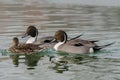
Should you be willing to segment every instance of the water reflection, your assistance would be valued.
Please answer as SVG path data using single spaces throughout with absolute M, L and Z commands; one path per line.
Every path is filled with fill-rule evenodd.
M 23 63 L 28 66 L 31 67 L 37 66 L 38 61 L 42 58 L 40 57 L 42 57 L 44 56 L 39 53 L 28 54 L 24 54 L 20 55 L 22 54 L 11 53 L 10 56 L 10 57 L 12 60 L 13 64 L 17 67 L 18 67 L 20 63 Z
M 69 67 L 71 67 L 70 64 L 75 64 L 80 65 L 91 62 L 98 59 L 97 56 L 92 55 L 91 57 L 89 54 L 82 55 L 84 54 L 80 55 L 82 54 L 70 54 L 62 52 L 57 52 L 57 56 L 52 56 L 51 60 L 50 58 L 51 64 L 54 64 L 51 66 L 49 66 L 49 68 L 54 70 L 58 73 L 63 73 L 65 71 L 69 71 Z
M 53 62 L 54 66 L 50 67 L 58 73 L 63 73 L 64 71 L 68 71 L 69 68 L 68 63 L 67 61 L 56 61 L 58 62 Z
M 56 52 L 56 53 L 52 51 L 51 54 L 49 49 L 49 51 L 47 50 L 44 51 L 31 54 L 24 54 L 8 53 L 7 51 L 7 53 L 10 57 L 12 60 L 12 64 L 16 66 L 14 67 L 20 67 L 20 64 L 22 64 L 26 65 L 28 70 L 35 69 L 36 66 L 40 66 L 37 64 L 42 61 L 40 60 L 43 58 L 49 57 L 48 58 L 47 62 L 51 63 L 50 64 L 48 67 L 48 68 L 53 70 L 57 72 L 55 73 L 62 73 L 66 71 L 69 71 L 70 66 L 71 68 L 70 64 L 82 65 L 83 64 L 91 62 L 98 59 L 96 56 L 92 55 L 92 56 L 88 54 L 83 55 L 77 54 L 70 54 L 62 52 Z

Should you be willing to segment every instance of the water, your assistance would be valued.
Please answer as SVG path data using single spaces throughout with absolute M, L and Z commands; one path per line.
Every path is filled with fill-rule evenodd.
M 120 43 L 120 12 L 119 1 L 112 1 L 114 2 L 107 0 L 104 4 L 103 2 L 99 3 L 95 0 L 95 3 L 92 4 L 91 1 L 85 2 L 79 1 L 77 0 L 73 2 L 73 1 L 66 2 L 62 1 L 63 0 L 59 1 L 58 2 L 54 0 L 50 1 L 46 0 L 21 0 L 0 0 L 0 45 L 1 43 L 0 48 L 2 52 L 0 56 L 0 80 L 55 80 L 89 80 L 119 80 L 120 78 Z M 21 36 L 25 30 L 29 25 L 35 25 L 39 30 L 39 37 L 53 35 L 56 30 L 61 29 L 66 31 L 70 37 L 74 37 L 75 36 L 83 33 L 84 35 L 80 38 L 84 39 L 88 39 L 101 40 L 97 43 L 101 45 L 106 44 L 112 42 L 116 42 L 115 44 L 100 51 L 95 54 L 85 55 L 85 56 L 61 53 L 59 53 L 55 51 L 50 49 L 42 52 L 35 55 L 26 55 L 26 59 L 18 59 L 18 55 L 14 55 L 10 56 L 7 54 L 5 54 L 5 48 L 6 50 L 9 46 L 11 42 L 13 37 L 17 36 L 20 40 L 21 42 L 25 42 L 27 38 L 25 39 L 21 39 Z M 49 61 L 49 56 L 53 56 L 57 57 L 61 61 Z M 112 3 L 119 4 L 117 5 L 113 5 Z

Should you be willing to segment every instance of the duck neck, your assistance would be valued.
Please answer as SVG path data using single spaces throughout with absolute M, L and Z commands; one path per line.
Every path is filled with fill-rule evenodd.
M 37 39 L 37 37 L 31 37 L 27 40 L 26 44 L 34 43 Z
M 13 43 L 13 46 L 18 46 L 19 43 Z
M 59 47 L 60 46 L 66 42 L 58 42 L 54 47 L 54 48 L 57 52 Z
M 61 41 L 57 43 L 54 47 L 54 48 L 57 52 L 60 45 L 61 47 L 61 45 L 66 43 L 67 39 L 67 35 L 65 33 L 64 36 L 64 41 L 61 42 Z

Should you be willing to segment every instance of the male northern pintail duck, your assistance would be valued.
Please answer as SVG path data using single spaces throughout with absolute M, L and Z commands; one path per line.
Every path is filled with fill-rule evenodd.
M 31 53 L 43 50 L 44 49 L 38 46 L 40 45 L 31 44 L 19 43 L 19 39 L 16 37 L 14 37 L 13 40 L 12 46 L 9 46 L 11 47 L 7 50 L 10 52 L 15 53 Z
M 37 40 L 38 36 L 38 29 L 34 26 L 33 25 L 29 26 L 26 30 L 26 31 L 22 37 L 23 38 L 29 36 L 31 37 L 26 41 L 26 44 L 32 44 L 30 43 L 35 44 L 40 44 L 41 47 L 53 47 L 53 45 L 57 42 L 55 42 L 51 44 L 48 44 L 55 38 L 52 36 L 42 37 L 38 39 Z
M 38 36 L 38 29 L 34 26 L 32 25 L 30 26 L 26 29 L 26 31 L 22 37 L 23 38 L 27 36 L 31 36 L 30 37 L 26 42 L 26 44 L 32 43 L 33 44 L 40 44 L 41 47 L 50 48 L 54 46 L 57 42 L 53 42 L 53 43 L 50 42 L 54 40 L 54 36 L 50 36 L 42 37 L 38 39 L 37 40 Z M 83 36 L 81 35 L 83 34 L 79 35 L 75 37 L 70 39 L 71 40 L 78 38 L 81 36 Z
M 97 41 L 91 41 L 79 39 L 67 40 L 68 37 L 67 36 L 66 32 L 63 31 L 63 30 L 60 30 L 56 31 L 56 32 L 54 36 L 55 39 L 58 43 L 54 45 L 54 49 L 57 51 L 61 51 L 69 53 L 74 53 L 81 54 L 94 52 L 102 49 L 103 48 L 104 48 L 113 44 L 114 43 L 111 43 L 106 45 L 98 46 L 95 42 Z

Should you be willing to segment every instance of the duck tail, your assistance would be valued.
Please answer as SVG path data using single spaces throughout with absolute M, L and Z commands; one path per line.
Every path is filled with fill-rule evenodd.
M 99 42 L 99 40 L 90 40 L 91 43 Z
M 77 36 L 70 39 L 71 40 L 77 39 L 78 38 L 82 36 L 84 34 L 81 34 Z
M 105 45 L 99 46 L 95 46 L 94 49 L 93 47 L 94 51 L 98 51 L 106 47 L 113 45 L 115 42 L 110 43 Z

